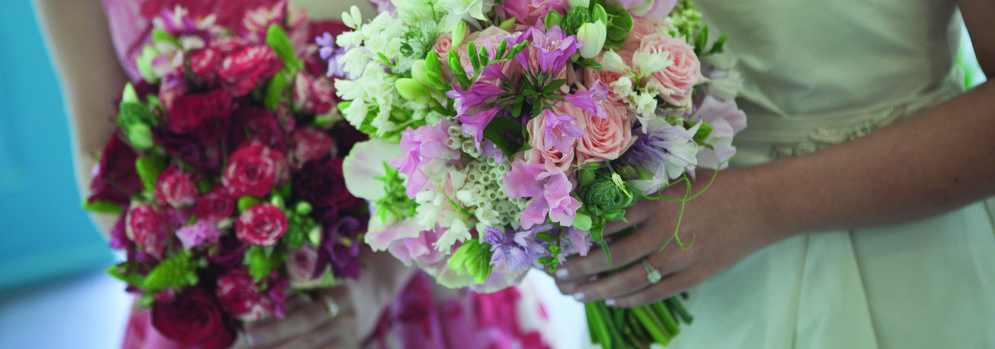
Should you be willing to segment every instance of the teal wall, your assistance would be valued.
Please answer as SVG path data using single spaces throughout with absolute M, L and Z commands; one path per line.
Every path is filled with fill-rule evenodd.
M 106 266 L 112 262 L 112 255 L 86 215 L 79 207 L 80 199 L 75 185 L 68 125 L 57 80 L 47 54 L 30 1 L 26 0 L 0 0 L 0 293 L 14 287 Z

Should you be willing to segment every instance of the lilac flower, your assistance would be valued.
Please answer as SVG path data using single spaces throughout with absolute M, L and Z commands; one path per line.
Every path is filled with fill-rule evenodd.
M 334 43 L 335 39 L 329 32 L 325 32 L 320 36 L 315 38 L 316 44 L 320 47 L 319 52 L 320 57 L 324 60 L 328 60 L 334 52 L 335 47 Z
M 217 228 L 214 222 L 202 219 L 197 221 L 194 225 L 185 226 L 177 230 L 176 235 L 185 249 L 190 249 L 199 245 L 206 241 L 217 243 L 221 233 Z
M 409 178 L 406 184 L 406 193 L 410 199 L 414 199 L 416 194 L 421 191 L 428 185 L 431 178 L 440 178 L 441 174 L 433 172 L 445 168 L 442 164 L 450 160 L 459 159 L 460 154 L 458 150 L 451 149 L 446 144 L 448 137 L 448 128 L 454 124 L 450 121 L 444 119 L 436 125 L 427 125 L 414 129 L 409 128 L 402 133 L 400 147 L 405 156 L 393 160 L 389 163 Z M 433 173 L 425 173 L 426 169 Z
M 545 111 L 544 120 L 545 131 L 543 136 L 546 150 L 551 150 L 554 146 L 557 150 L 566 151 L 571 148 L 572 138 L 578 138 L 584 136 L 584 131 L 574 123 L 577 119 L 565 113 L 557 113 L 550 109 Z
M 592 115 L 606 120 L 609 117 L 602 103 L 608 97 L 608 92 L 607 88 L 601 85 L 599 79 L 593 84 L 594 88 L 586 91 L 578 91 L 571 95 L 563 95 L 565 101 L 574 105 L 587 111 Z
M 695 110 L 692 119 L 697 119 L 712 126 L 712 130 L 705 142 L 713 148 L 702 148 L 697 154 L 698 165 L 707 168 L 720 169 L 725 166 L 725 162 L 735 155 L 736 149 L 732 144 L 733 136 L 745 128 L 747 121 L 745 113 L 738 109 L 734 101 L 722 101 L 711 96 L 706 96 L 700 107 Z
M 680 177 L 685 171 L 693 172 L 697 163 L 698 147 L 693 138 L 701 124 L 699 123 L 689 129 L 685 129 L 683 125 L 667 125 L 647 133 L 637 131 L 637 139 L 631 147 L 626 157 L 626 161 L 644 169 L 653 174 L 653 179 L 646 181 L 634 181 L 634 185 L 645 193 L 654 192 L 671 180 Z
M 485 229 L 484 241 L 491 245 L 492 256 L 491 265 L 505 267 L 510 274 L 525 273 L 530 267 L 542 267 L 538 262 L 539 258 L 551 255 L 546 248 L 547 243 L 538 239 L 537 234 L 541 232 L 549 232 L 557 228 L 551 223 L 543 223 L 527 229 L 521 228 L 516 230 L 508 228 L 498 229 L 489 227 Z
M 385 12 L 393 14 L 396 10 L 396 6 L 392 2 L 391 0 L 371 0 L 370 2 L 376 6 L 378 12 Z
M 548 170 L 541 164 L 528 164 L 519 158 L 513 162 L 510 171 L 503 176 L 503 186 L 511 199 L 527 197 L 531 198 L 526 208 L 521 214 L 520 223 L 523 228 L 527 229 L 539 224 L 545 223 L 547 214 L 550 220 L 565 226 L 570 225 L 576 215 L 576 211 L 580 206 L 580 202 L 570 195 L 573 185 L 561 169 L 555 168 Z
M 535 73 L 550 73 L 554 75 L 562 69 L 570 58 L 583 44 L 577 42 L 576 36 L 569 36 L 557 25 L 555 25 L 545 32 L 536 27 L 530 28 L 527 34 L 530 41 L 530 48 L 521 52 L 515 57 L 522 66 Z M 534 66 L 537 62 L 538 67 Z

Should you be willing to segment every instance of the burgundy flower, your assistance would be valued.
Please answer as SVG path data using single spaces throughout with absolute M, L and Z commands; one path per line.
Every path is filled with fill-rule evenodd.
M 213 264 L 226 268 L 234 268 L 242 264 L 247 246 L 239 241 L 233 234 L 227 234 L 220 237 L 217 249 L 211 249 L 208 254 L 207 259 Z
M 175 134 L 164 128 L 153 129 L 156 144 L 161 145 L 168 155 L 183 161 L 191 166 L 199 172 L 213 176 L 220 173 L 224 154 L 220 143 L 208 143 L 214 138 L 225 135 L 225 129 L 221 127 L 214 127 L 214 122 L 208 122 L 201 126 L 206 129 L 217 129 L 217 133 L 202 132 L 212 136 L 206 137 L 199 137 L 200 131 L 187 134 Z
M 156 182 L 154 194 L 159 205 L 168 204 L 177 208 L 190 206 L 197 202 L 198 195 L 197 182 L 200 178 L 195 174 L 187 171 L 174 163 L 165 169 L 160 175 Z
M 194 215 L 203 219 L 218 221 L 230 217 L 234 211 L 235 205 L 235 201 L 222 187 L 215 187 L 198 199 L 194 208 Z
M 339 150 L 340 154 L 348 154 L 351 149 L 356 143 L 368 140 L 369 136 L 363 133 L 347 123 L 339 123 L 339 126 L 335 130 L 333 134 Z
M 283 67 L 283 62 L 269 46 L 263 45 L 252 45 L 240 49 L 225 57 L 219 72 L 223 86 L 235 96 L 244 96 L 260 85 L 266 79 L 272 76 Z
M 204 93 L 190 93 L 178 96 L 174 100 L 165 103 L 169 120 L 169 130 L 178 134 L 189 133 L 199 129 L 207 120 L 218 118 L 225 119 L 229 118 L 236 105 L 228 92 L 223 90 L 212 90 Z
M 165 249 L 170 237 L 170 232 L 171 218 L 158 211 L 152 205 L 138 205 L 130 208 L 126 220 L 126 233 L 129 239 L 142 247 L 143 251 L 148 253 L 158 259 L 162 259 Z
M 268 309 L 272 307 L 271 302 L 268 297 L 263 297 L 260 293 L 259 288 L 254 284 L 251 275 L 244 269 L 231 269 L 224 275 L 218 278 L 216 293 L 222 306 L 229 311 L 232 316 L 244 321 L 252 321 L 260 319 L 268 313 Z
M 136 171 L 135 164 L 139 154 L 121 139 L 121 133 L 115 133 L 104 147 L 99 161 L 91 173 L 90 193 L 89 202 L 104 201 L 126 206 L 131 201 L 131 196 L 141 192 L 144 186 Z
M 337 103 L 332 86 L 331 81 L 322 75 L 312 76 L 302 71 L 297 73 L 292 97 L 294 107 L 301 112 L 309 114 L 323 114 L 329 112 Z
M 296 169 L 299 169 L 308 161 L 322 158 L 329 155 L 336 156 L 335 146 L 331 138 L 324 131 L 313 128 L 299 128 L 292 133 L 291 138 L 292 148 L 289 153 L 291 165 Z
M 337 277 L 346 277 L 358 279 L 360 271 L 360 264 L 358 260 L 359 243 L 354 239 L 367 228 L 356 217 L 346 216 L 333 223 L 329 220 L 323 219 L 326 223 L 323 227 L 323 237 L 319 252 L 317 265 L 322 266 L 331 263 L 334 273 Z M 314 276 L 319 276 L 317 269 Z
M 155 328 L 165 336 L 187 346 L 205 349 L 221 349 L 230 347 L 234 342 L 237 336 L 236 325 L 232 318 L 226 314 L 212 293 L 200 287 L 190 287 L 183 291 L 171 302 L 156 302 L 152 310 L 152 322 Z
M 346 190 L 342 169 L 342 158 L 325 157 L 321 159 L 309 161 L 296 174 L 294 180 L 294 189 L 296 194 L 316 207 L 323 208 L 350 209 L 364 202 L 355 197 Z
M 222 59 L 222 55 L 220 51 L 211 47 L 208 47 L 191 52 L 189 55 L 190 68 L 193 75 L 197 82 L 203 85 L 216 85 L 218 78 L 218 72 L 221 66 Z
M 284 184 L 289 176 L 289 168 L 283 155 L 260 143 L 250 143 L 242 146 L 230 156 L 228 166 L 225 170 L 222 178 L 224 186 L 232 196 L 239 197 L 246 195 L 261 197 L 270 193 L 273 187 Z
M 262 246 L 266 247 L 275 245 L 280 237 L 286 232 L 288 225 L 288 218 L 279 208 L 274 205 L 267 203 L 263 203 L 252 206 L 246 211 L 242 212 L 235 224 L 235 230 L 237 238 L 247 244 L 255 246 Z
M 232 133 L 232 143 L 237 145 L 242 144 L 247 141 L 256 141 L 273 149 L 280 152 L 285 152 L 287 148 L 285 140 L 285 135 L 275 115 L 265 108 L 257 107 L 241 107 L 232 114 L 232 128 L 236 131 Z
M 126 223 L 128 214 L 130 210 L 126 203 L 109 233 L 110 237 L 109 246 L 115 249 L 126 249 L 133 246 L 133 244 L 127 234 L 127 225 Z

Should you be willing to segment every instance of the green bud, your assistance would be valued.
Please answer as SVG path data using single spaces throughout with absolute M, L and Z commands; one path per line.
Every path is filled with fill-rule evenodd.
M 548 12 L 545 18 L 544 22 L 546 26 L 547 31 L 555 25 L 561 25 L 563 18 L 562 14 L 558 11 L 553 10 Z
M 590 184 L 596 179 L 596 175 L 594 169 L 587 169 L 583 168 L 577 171 L 578 182 L 581 186 L 585 186 Z
M 430 51 L 426 57 L 424 66 L 427 83 L 425 84 L 441 90 L 445 90 L 448 89 L 448 85 L 442 78 L 441 62 L 439 60 L 438 55 L 434 52 Z
M 619 208 L 627 201 L 624 191 L 624 187 L 620 187 L 610 179 L 606 178 L 599 178 L 584 191 L 581 201 L 587 206 L 591 213 L 595 215 L 600 215 L 605 212 L 609 212 Z
M 591 217 L 585 214 L 578 212 L 575 217 L 571 224 L 571 225 L 580 230 L 586 231 L 590 230 L 593 224 Z
M 395 86 L 399 94 L 404 98 L 411 101 L 419 103 L 428 103 L 432 98 L 431 94 L 427 86 L 424 85 L 420 82 L 414 79 L 408 78 L 401 78 L 396 81 Z
M 585 44 L 579 49 L 580 55 L 585 58 L 593 58 L 600 54 L 604 46 L 607 36 L 607 29 L 603 21 L 598 21 L 594 23 L 586 23 L 580 26 L 577 32 L 577 41 Z
M 152 66 L 153 60 L 159 55 L 159 51 L 151 45 L 145 45 L 141 53 L 136 59 L 136 66 L 140 74 L 145 81 L 152 83 L 156 83 L 158 79 Z
M 567 2 L 570 8 L 577 7 L 588 8 L 590 5 L 590 0 L 568 0 Z M 601 5 L 597 5 L 595 6 L 599 6 Z
M 123 91 L 122 96 L 121 103 L 125 103 L 129 102 L 136 103 L 140 103 L 140 101 L 136 91 L 133 86 L 129 81 L 126 85 Z
M 501 23 L 498 27 L 503 30 L 511 32 L 515 23 L 515 18 L 513 17 L 508 19 Z M 550 12 L 554 12 L 556 11 L 552 11 Z
M 141 123 L 137 123 L 129 126 L 126 131 L 129 142 L 133 147 L 140 151 L 149 151 L 154 145 L 153 136 L 150 128 L 147 124 Z
M 455 27 L 452 32 L 452 42 L 453 46 L 461 45 L 468 34 L 468 29 L 467 25 L 464 21 L 460 20 Z
M 237 200 L 237 205 L 239 212 L 242 212 L 257 204 L 264 202 L 259 198 L 252 196 L 243 196 Z
M 285 202 L 282 196 L 277 195 L 273 195 L 271 198 L 270 203 L 277 207 L 281 209 L 281 210 L 285 208 Z
M 311 213 L 313 208 L 312 209 L 312 205 L 305 201 L 300 201 L 302 202 L 298 202 L 295 208 L 295 212 L 300 215 L 307 215 Z
M 177 47 L 181 47 L 179 40 L 167 32 L 159 29 L 153 30 L 152 36 L 153 42 L 158 43 L 163 43 L 163 42 L 172 44 Z

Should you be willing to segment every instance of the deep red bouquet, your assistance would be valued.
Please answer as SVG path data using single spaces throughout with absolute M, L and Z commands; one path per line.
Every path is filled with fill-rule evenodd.
M 304 13 L 290 11 L 282 1 L 273 6 L 247 11 L 242 19 L 221 21 L 213 14 L 192 14 L 180 6 L 153 16 L 153 43 L 145 47 L 137 63 L 145 81 L 125 87 L 116 121 L 119 129 L 107 144 L 94 171 L 86 208 L 95 212 L 120 214 L 111 234 L 111 247 L 125 251 L 126 261 L 110 268 L 109 273 L 128 283 L 128 290 L 140 294 L 140 305 L 151 307 L 153 325 L 163 334 L 182 344 L 204 348 L 227 348 L 235 341 L 240 322 L 268 316 L 283 317 L 286 296 L 316 288 L 335 286 L 342 277 L 357 278 L 359 271 L 357 257 L 368 216 L 367 203 L 352 196 L 344 187 L 341 158 L 363 136 L 340 120 L 334 91 L 321 62 Z

